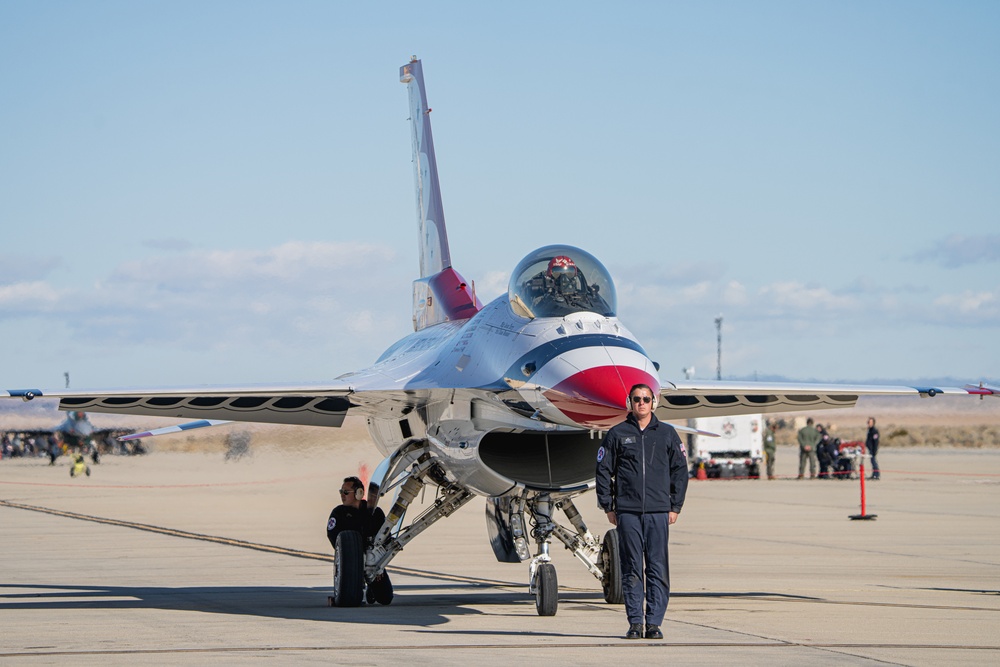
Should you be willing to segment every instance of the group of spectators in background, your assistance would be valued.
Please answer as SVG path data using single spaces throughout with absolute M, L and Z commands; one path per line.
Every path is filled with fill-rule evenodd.
M 868 418 L 868 431 L 864 445 L 858 441 L 843 443 L 840 438 L 832 437 L 829 428 L 817 423 L 810 417 L 797 434 L 800 455 L 797 479 L 804 479 L 807 463 L 810 479 L 850 478 L 853 474 L 855 461 L 861 456 L 870 455 L 871 461 L 871 479 L 876 480 L 880 479 L 880 470 L 876 459 L 880 436 L 873 417 Z

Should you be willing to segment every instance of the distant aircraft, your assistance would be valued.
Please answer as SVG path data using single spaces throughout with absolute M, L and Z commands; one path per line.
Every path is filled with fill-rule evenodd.
M 202 421 L 157 431 L 184 430 L 231 420 L 339 427 L 347 414 L 366 416 L 371 437 L 386 457 L 374 472 L 368 492 L 374 503 L 395 494 L 384 525 L 369 548 L 356 541 L 335 549 L 334 602 L 345 607 L 361 604 L 365 588 L 406 544 L 439 519 L 447 517 L 478 494 L 487 498 L 486 517 L 492 546 L 499 562 L 529 562 L 529 589 L 540 615 L 556 614 L 559 584 L 548 551 L 553 538 L 563 543 L 601 583 L 607 602 L 622 602 L 621 581 L 614 530 L 600 539 L 587 528 L 572 500 L 594 486 L 596 454 L 604 431 L 625 417 L 628 389 L 639 382 L 651 386 L 657 399 L 656 414 L 662 420 L 851 407 L 861 395 L 996 395 L 1000 389 L 982 386 L 961 388 L 693 381 L 661 381 L 656 364 L 616 315 L 619 303 L 611 275 L 594 255 L 569 245 L 550 245 L 531 252 L 513 269 L 507 292 L 484 306 L 472 285 L 452 267 L 421 65 L 415 57 L 399 71 L 409 93 L 419 228 L 419 277 L 413 282 L 413 332 L 392 346 L 370 367 L 319 383 L 145 389 L 49 391 L 19 389 L 5 392 L 10 398 L 60 397 L 60 409 L 198 419 Z M 437 500 L 419 516 L 404 521 L 407 507 L 425 485 L 437 487 Z
M 88 439 L 95 435 L 95 430 L 88 417 L 85 412 L 79 411 L 71 411 L 67 413 L 65 420 L 55 427 L 54 431 L 61 434 L 64 443 L 71 447 L 76 447 L 84 445 Z
M 101 453 L 109 453 L 114 448 L 116 439 L 126 435 L 130 431 L 120 428 L 109 428 L 95 429 L 84 411 L 68 411 L 66 417 L 62 422 L 50 429 L 14 429 L 9 433 L 19 435 L 22 441 L 32 438 L 35 442 L 35 448 L 49 452 L 51 441 L 70 449 L 82 448 L 85 452 L 90 451 L 96 463 Z M 132 452 L 124 445 L 120 445 L 116 450 L 126 453 L 144 453 L 145 451 L 140 442 L 134 444 Z M 61 447 L 52 454 L 53 458 L 61 454 Z M 129 440 L 138 440 L 131 436 Z

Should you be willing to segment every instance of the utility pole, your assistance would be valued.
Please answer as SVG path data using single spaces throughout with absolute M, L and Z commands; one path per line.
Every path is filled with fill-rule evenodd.
M 717 380 L 721 380 L 721 353 L 722 337 L 721 333 L 723 318 L 722 313 L 715 319 L 715 323 L 717 330 Z

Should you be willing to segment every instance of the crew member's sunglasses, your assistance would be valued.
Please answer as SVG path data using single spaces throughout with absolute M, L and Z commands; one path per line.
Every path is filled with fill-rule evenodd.
M 349 495 L 353 493 L 353 491 L 345 490 L 342 489 L 339 491 L 340 495 L 344 496 Z
M 648 404 L 652 402 L 652 397 L 648 396 L 634 396 L 630 398 L 634 404 L 644 403 Z

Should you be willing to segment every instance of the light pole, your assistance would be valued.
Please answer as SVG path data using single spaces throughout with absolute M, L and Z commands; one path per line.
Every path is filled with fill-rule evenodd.
M 723 318 L 721 314 L 715 319 L 715 323 L 717 330 L 717 380 L 721 380 L 721 346 L 722 338 L 721 333 Z

